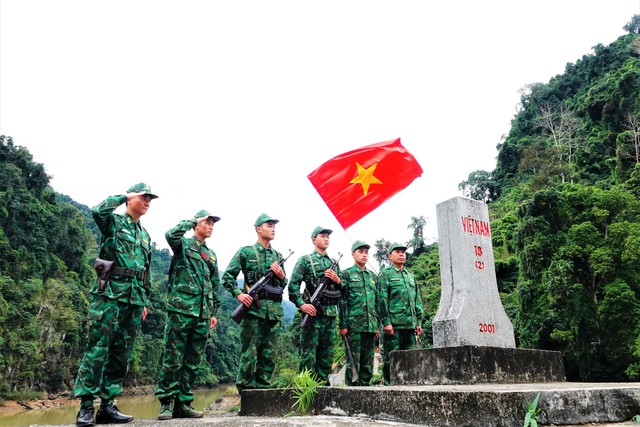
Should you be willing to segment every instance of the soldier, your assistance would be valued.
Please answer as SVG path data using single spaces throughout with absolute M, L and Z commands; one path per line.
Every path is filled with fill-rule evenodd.
M 319 313 L 309 301 L 322 278 L 326 277 L 331 281 L 327 291 L 334 293 L 338 291 L 341 283 L 339 265 L 330 270 L 333 260 L 326 254 L 332 230 L 318 226 L 311 232 L 311 238 L 314 245 L 314 250 L 311 254 L 298 258 L 289 282 L 289 298 L 300 310 L 302 315 L 307 314 L 314 317 L 311 328 L 301 330 L 301 355 L 300 370 L 302 371 L 306 369 L 315 374 L 324 385 L 329 385 L 328 376 L 331 372 L 336 334 L 336 319 L 338 312 L 337 304 L 341 298 L 324 298 L 323 309 Z M 305 281 L 304 295 L 302 294 L 301 285 Z
M 362 241 L 356 241 L 352 246 L 352 256 L 355 262 L 353 266 L 343 271 L 341 275 L 342 283 L 342 296 L 339 306 L 339 332 L 342 337 L 347 340 L 353 357 L 355 371 L 358 375 L 357 381 L 353 381 L 351 363 L 347 359 L 346 380 L 346 385 L 368 386 L 372 377 L 375 351 L 375 341 L 379 336 L 377 308 L 377 278 L 375 274 L 366 268 L 368 256 L 369 245 Z M 349 350 L 345 347 L 345 352 Z
M 262 213 L 254 223 L 258 241 L 254 245 L 241 247 L 233 257 L 223 275 L 222 284 L 240 303 L 250 308 L 241 320 L 241 354 L 240 365 L 236 380 L 236 385 L 239 392 L 245 389 L 272 387 L 270 381 L 275 365 L 273 351 L 277 338 L 283 313 L 281 303 L 283 290 L 285 286 L 285 272 L 278 262 L 283 256 L 270 245 L 275 236 L 275 225 L 280 221 Z M 236 279 L 241 270 L 244 277 L 244 287 L 245 291 L 269 271 L 270 269 L 275 276 L 270 283 L 272 291 L 263 290 L 260 296 L 260 308 L 253 304 L 253 298 L 238 288 Z M 280 290 L 276 294 L 274 288 Z
M 89 312 L 89 335 L 86 349 L 77 374 L 74 391 L 75 396 L 81 399 L 81 406 L 76 419 L 76 426 L 92 426 L 96 423 L 126 423 L 133 420 L 132 416 L 122 414 L 114 404 L 114 397 L 122 393 L 122 384 L 133 350 L 136 334 L 147 313 L 146 306 L 150 292 L 149 273 L 151 258 L 151 239 L 139 221 L 149 208 L 151 200 L 157 197 L 147 184 L 139 183 L 129 188 L 126 195 L 111 196 L 92 209 L 92 215 L 102 235 L 98 264 L 106 265 L 91 290 L 92 300 Z M 101 401 L 99 410 L 94 421 L 93 400 L 99 396 Z M 121 215 L 114 212 L 122 203 L 126 203 L 126 212 Z
M 211 215 L 207 210 L 201 210 L 190 220 L 184 220 L 164 234 L 173 252 L 173 257 L 169 277 L 167 319 L 164 338 L 163 364 L 159 376 L 155 394 L 162 404 L 158 420 L 168 420 L 174 418 L 201 418 L 204 412 L 194 410 L 191 405 L 195 397 L 191 388 L 197 376 L 210 329 L 214 328 L 217 322 L 215 314 L 219 306 L 218 291 L 220 283 L 216 254 L 207 245 L 205 240 L 212 235 L 214 225 L 221 217 Z M 190 229 L 194 230 L 193 236 L 188 238 L 183 235 Z
M 415 349 L 416 337 L 422 334 L 421 324 L 423 307 L 418 286 L 413 275 L 404 268 L 406 260 L 406 246 L 396 243 L 391 243 L 388 252 L 392 265 L 380 271 L 378 277 L 379 299 L 379 314 L 384 333 L 383 337 L 384 365 L 383 370 L 384 384 L 389 386 L 390 380 L 389 357 L 390 351 Z

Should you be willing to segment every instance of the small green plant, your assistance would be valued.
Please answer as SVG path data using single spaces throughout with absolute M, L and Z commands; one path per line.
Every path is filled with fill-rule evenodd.
M 321 382 L 317 375 L 306 369 L 294 377 L 290 385 L 286 387 L 284 391 L 291 390 L 294 400 L 294 402 L 291 407 L 292 411 L 290 414 L 304 415 L 308 413 L 318 392 L 318 387 L 321 387 Z
M 523 427 L 536 427 L 538 426 L 537 422 L 536 417 L 540 411 L 540 408 L 536 408 L 539 402 L 540 394 L 539 392 L 533 402 L 526 402 L 525 408 L 527 412 L 524 421 Z
M 226 411 L 228 412 L 226 413 L 234 413 L 239 411 L 240 410 L 240 406 L 239 405 L 235 405 L 228 407 Z
M 640 415 L 636 415 L 630 419 L 632 420 L 630 421 L 635 422 L 640 422 Z
M 279 374 L 273 383 L 273 386 L 277 388 L 286 388 L 290 386 L 293 382 L 294 378 L 297 374 L 297 372 L 289 368 L 285 368 L 280 370 Z

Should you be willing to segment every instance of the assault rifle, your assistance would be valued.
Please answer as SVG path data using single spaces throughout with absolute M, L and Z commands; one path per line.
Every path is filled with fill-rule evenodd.
M 352 374 L 351 381 L 352 383 L 356 383 L 358 380 L 358 373 L 356 369 L 354 361 L 353 356 L 348 340 L 345 336 L 341 336 L 346 349 L 347 354 Z
M 238 305 L 231 315 L 231 317 L 235 322 L 239 324 L 246 313 L 254 304 L 256 308 L 260 308 L 260 300 L 258 295 L 261 291 L 265 290 L 272 293 L 282 292 L 282 289 L 269 285 L 275 274 L 270 268 L 269 271 L 256 281 L 246 293 L 253 298 L 252 305 L 248 307 L 243 304 Z M 289 254 L 285 257 L 280 259 L 278 263 L 281 267 L 284 263 L 294 252 L 289 249 Z
M 322 305 L 322 300 L 325 295 L 326 289 L 330 282 L 329 278 L 325 276 L 315 290 L 309 302 L 309 304 L 313 305 L 317 312 L 316 317 L 319 312 L 324 309 Z M 302 320 L 301 325 L 302 329 L 311 329 L 315 316 L 310 316 L 309 314 L 305 314 Z M 343 255 L 340 253 L 338 253 L 339 257 L 335 260 L 334 260 L 329 269 L 334 271 Z

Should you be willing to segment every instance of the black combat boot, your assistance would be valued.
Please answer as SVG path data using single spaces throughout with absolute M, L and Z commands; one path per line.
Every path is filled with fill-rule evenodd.
M 133 420 L 133 417 L 128 415 L 122 414 L 115 405 L 109 403 L 108 405 L 99 409 L 96 415 L 96 423 L 101 424 L 123 423 L 127 423 Z
M 93 406 L 81 406 L 76 418 L 76 427 L 89 427 L 95 425 L 94 414 L 94 410 Z

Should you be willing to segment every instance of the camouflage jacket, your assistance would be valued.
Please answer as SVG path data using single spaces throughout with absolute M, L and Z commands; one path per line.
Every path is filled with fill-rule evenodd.
M 235 298 L 243 291 L 239 288 L 236 278 L 241 271 L 244 277 L 244 290 L 248 291 L 250 287 L 269 271 L 271 264 L 280 260 L 283 256 L 271 246 L 266 249 L 257 241 L 254 245 L 240 248 L 233 257 L 223 275 L 222 280 L 222 284 Z M 262 319 L 278 320 L 282 318 L 283 312 L 281 302 L 265 299 L 260 299 L 260 308 L 256 308 L 254 303 L 247 313 Z M 286 282 L 274 276 L 269 285 L 284 289 Z
M 216 314 L 220 304 L 218 294 L 220 280 L 216 254 L 195 236 L 188 238 L 184 237 L 185 233 L 196 226 L 196 219 L 182 221 L 165 233 L 165 237 L 173 252 L 173 258 L 172 262 L 173 268 L 169 281 L 168 294 L 168 310 L 195 317 L 208 319 Z
M 127 195 L 110 196 L 101 203 L 91 209 L 93 218 L 102 234 L 99 257 L 106 260 L 114 261 L 114 266 L 129 268 L 139 271 L 145 271 L 150 268 L 151 258 L 151 242 L 150 237 L 146 230 L 127 213 L 121 215 L 114 213 L 115 209 L 127 201 Z M 119 301 L 141 306 L 146 306 L 150 292 L 150 284 L 137 277 L 128 277 L 111 274 L 109 282 L 101 295 Z M 97 280 L 91 290 L 92 294 L 99 295 Z
M 397 329 L 412 329 L 421 325 L 423 308 L 419 289 L 413 275 L 405 269 L 399 269 L 393 265 L 382 270 L 378 276 L 379 302 L 379 314 L 381 323 L 383 327 L 390 324 Z
M 353 266 L 343 271 L 341 275 L 342 285 L 342 298 L 339 305 L 339 329 L 347 328 L 350 332 L 374 332 L 379 329 L 378 323 L 377 302 L 377 277 L 373 272 L 367 269 L 362 270 L 356 265 Z
M 299 307 L 304 303 L 308 303 L 320 281 L 324 277 L 324 271 L 330 267 L 333 261 L 328 255 L 322 255 L 315 250 L 313 253 L 299 258 L 295 266 L 288 284 L 288 288 L 289 300 Z M 337 305 L 327 305 L 323 314 L 330 317 L 336 317 L 338 313 Z M 329 280 L 329 285 L 326 290 L 332 291 L 337 290 L 341 290 L 341 286 Z M 304 295 L 302 294 L 301 285 L 304 280 L 305 284 Z M 340 276 L 341 273 L 338 265 L 334 271 Z

